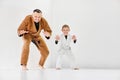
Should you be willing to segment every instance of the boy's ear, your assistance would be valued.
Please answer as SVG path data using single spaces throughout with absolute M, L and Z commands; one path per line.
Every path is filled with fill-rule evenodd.
M 69 30 L 70 32 L 70 27 Z

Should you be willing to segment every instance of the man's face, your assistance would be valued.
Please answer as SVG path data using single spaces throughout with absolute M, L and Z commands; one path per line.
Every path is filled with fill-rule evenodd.
M 40 21 L 42 16 L 42 13 L 33 12 L 35 13 L 32 14 L 34 22 L 36 22 L 36 23 Z
M 68 27 L 66 27 L 62 29 L 62 31 L 64 35 L 68 35 L 68 34 L 70 30 Z

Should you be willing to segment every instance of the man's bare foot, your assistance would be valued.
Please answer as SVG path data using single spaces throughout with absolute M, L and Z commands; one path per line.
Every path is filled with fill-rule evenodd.
M 24 65 L 20 66 L 22 67 L 22 70 L 28 70 L 28 68 Z
M 39 65 L 40 69 L 45 69 L 43 66 Z

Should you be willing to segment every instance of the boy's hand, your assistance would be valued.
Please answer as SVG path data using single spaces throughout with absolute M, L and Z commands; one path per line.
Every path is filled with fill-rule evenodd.
M 76 40 L 76 36 L 74 34 L 72 37 L 73 40 Z
M 56 35 L 55 39 L 57 40 L 61 40 L 60 39 L 59 35 Z

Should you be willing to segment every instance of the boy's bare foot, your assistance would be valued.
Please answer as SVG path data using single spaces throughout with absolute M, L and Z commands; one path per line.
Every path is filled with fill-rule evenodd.
M 56 68 L 56 70 L 61 70 L 61 68 Z
M 74 70 L 79 70 L 79 68 L 74 68 Z

